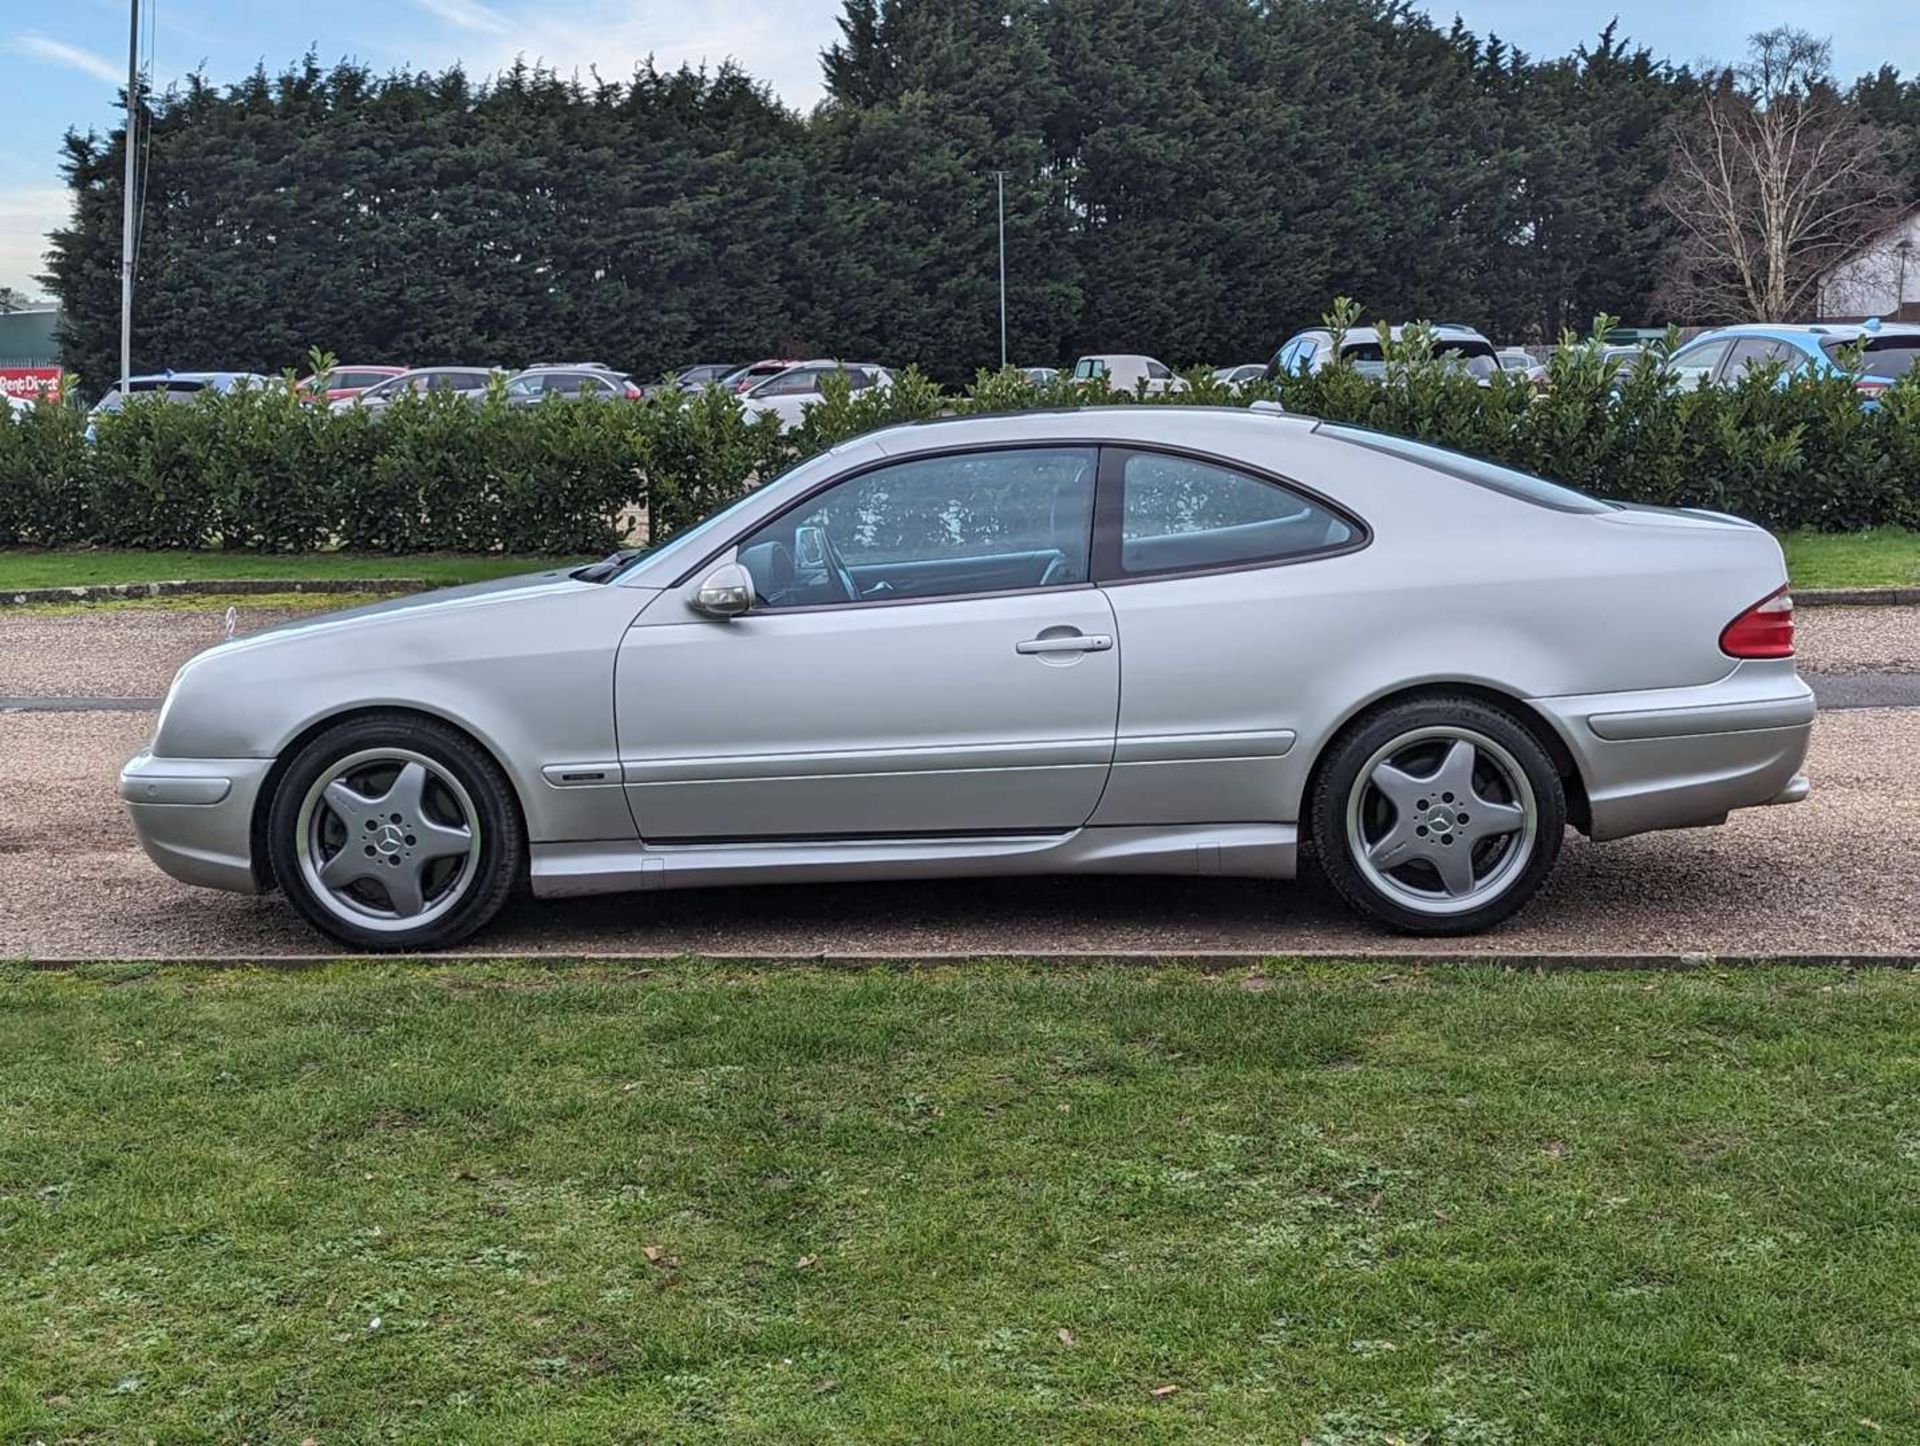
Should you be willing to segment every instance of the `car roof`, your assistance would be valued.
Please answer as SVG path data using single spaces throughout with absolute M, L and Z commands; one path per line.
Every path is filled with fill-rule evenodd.
M 1801 323 L 1742 323 L 1712 329 L 1690 340 L 1687 345 L 1723 337 L 1755 337 L 1796 342 L 1820 342 L 1828 340 L 1854 340 L 1866 337 L 1910 336 L 1920 338 L 1920 324 L 1889 322 L 1876 325 L 1849 322 Z
M 889 454 L 939 450 L 961 443 L 1055 439 L 1071 442 L 1097 436 L 1123 443 L 1199 442 L 1204 437 L 1228 433 L 1256 439 L 1271 439 L 1277 427 L 1289 429 L 1289 435 L 1308 432 L 1319 426 L 1319 418 L 1260 407 L 1198 405 L 1174 407 L 1120 405 L 1114 406 L 1054 407 L 936 417 L 896 424 L 865 435 Z
M 260 373 L 215 371 L 169 371 L 160 373 L 137 375 L 127 378 L 129 384 L 159 384 L 176 381 L 211 385 L 242 380 L 257 381 L 270 381 L 275 379 Z
M 1415 323 L 1389 324 L 1388 331 L 1391 339 L 1399 340 L 1414 326 L 1427 325 L 1437 337 L 1445 339 L 1474 340 L 1493 345 L 1487 337 L 1475 328 L 1455 323 Z M 1347 329 L 1343 337 L 1349 340 L 1378 339 L 1378 326 L 1373 324 L 1364 324 Z M 1332 333 L 1328 327 L 1322 326 L 1301 330 L 1287 340 L 1295 340 L 1305 337 L 1331 337 Z

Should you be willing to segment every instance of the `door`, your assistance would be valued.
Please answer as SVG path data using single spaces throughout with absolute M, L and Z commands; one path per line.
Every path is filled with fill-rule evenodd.
M 1096 449 L 1030 446 L 958 453 L 886 463 L 829 485 L 759 527 L 647 608 L 623 641 L 615 678 L 622 770 L 640 834 L 650 842 L 1064 832 L 1084 823 L 1097 805 L 1112 760 L 1121 668 L 1111 606 L 1089 578 Z M 730 622 L 704 618 L 687 606 L 703 575 L 732 556 L 754 577 L 756 605 Z

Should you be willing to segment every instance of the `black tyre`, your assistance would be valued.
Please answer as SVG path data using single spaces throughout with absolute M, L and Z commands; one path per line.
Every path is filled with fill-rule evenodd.
M 429 717 L 387 712 L 344 721 L 302 746 L 279 781 L 268 815 L 268 844 L 276 878 L 299 913 L 319 930 L 347 946 L 372 951 L 423 951 L 447 948 L 469 937 L 492 919 L 524 874 L 526 856 L 525 829 L 510 784 L 494 760 L 458 731 Z
M 1308 803 L 1319 866 L 1336 892 L 1356 910 L 1403 933 L 1460 936 L 1488 929 L 1516 913 L 1536 892 L 1558 858 L 1566 822 L 1566 796 L 1554 763 L 1532 732 L 1510 714 L 1475 698 L 1437 697 L 1390 705 L 1357 720 L 1332 746 Z

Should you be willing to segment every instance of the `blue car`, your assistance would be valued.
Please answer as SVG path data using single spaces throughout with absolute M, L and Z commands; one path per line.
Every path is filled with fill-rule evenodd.
M 1852 375 L 1864 401 L 1871 405 L 1920 358 L 1920 326 L 1868 321 L 1863 323 L 1779 324 L 1746 324 L 1717 329 L 1688 342 L 1674 353 L 1670 365 L 1684 387 L 1733 386 L 1751 369 L 1776 363 L 1782 364 L 1782 380 L 1798 376 Z M 1858 372 L 1849 372 L 1839 359 L 1841 353 L 1857 345 L 1864 352 Z

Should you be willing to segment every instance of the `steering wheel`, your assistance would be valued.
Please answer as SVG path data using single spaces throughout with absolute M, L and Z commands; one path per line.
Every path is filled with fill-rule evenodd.
M 849 602 L 857 601 L 860 595 L 857 583 L 843 559 L 828 530 L 821 526 L 818 530 L 822 546 L 822 557 L 830 579 L 841 593 L 840 601 Z

